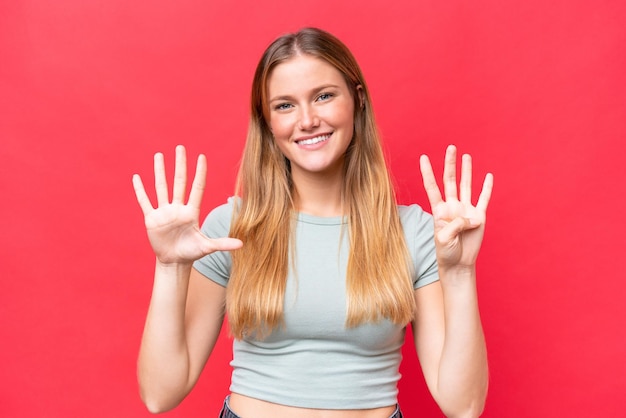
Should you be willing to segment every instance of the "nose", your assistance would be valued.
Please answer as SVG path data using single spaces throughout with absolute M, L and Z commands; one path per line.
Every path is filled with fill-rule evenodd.
M 300 108 L 299 127 L 301 130 L 306 131 L 310 130 L 319 126 L 319 118 L 315 109 L 313 106 L 304 106 Z

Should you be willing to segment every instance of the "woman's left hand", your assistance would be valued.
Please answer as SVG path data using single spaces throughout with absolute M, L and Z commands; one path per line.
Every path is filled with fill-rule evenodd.
M 486 212 L 493 188 L 493 175 L 489 173 L 485 178 L 480 195 L 475 206 L 471 203 L 472 187 L 472 164 L 471 157 L 467 154 L 462 156 L 461 177 L 459 185 L 459 189 L 457 193 L 456 166 L 457 152 L 455 146 L 451 145 L 446 149 L 443 178 L 444 197 L 443 198 L 434 176 L 428 156 L 422 155 L 420 159 L 420 167 L 426 192 L 429 199 L 434 220 L 435 240 L 438 264 L 440 269 L 463 268 L 473 268 L 479 252 L 483 238 L 486 219 Z

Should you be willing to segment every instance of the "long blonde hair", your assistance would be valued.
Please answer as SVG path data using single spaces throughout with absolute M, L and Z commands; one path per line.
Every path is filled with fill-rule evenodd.
M 349 49 L 333 35 L 315 28 L 305 28 L 298 32 L 280 37 L 267 48 L 256 69 L 252 87 L 249 129 L 237 180 L 236 193 L 241 198 L 236 205 L 230 235 L 244 241 L 244 247 L 232 253 L 233 266 L 227 292 L 227 311 L 232 335 L 239 339 L 252 332 L 261 337 L 282 324 L 284 299 L 292 238 L 294 206 L 289 162 L 276 145 L 268 124 L 267 80 L 276 66 L 298 54 L 310 55 L 331 63 L 343 76 L 354 100 L 354 136 L 346 152 L 344 169 L 343 204 L 348 216 L 350 249 L 347 268 L 347 326 L 352 327 L 386 318 L 402 326 L 411 320 L 414 310 L 414 301 L 411 274 L 412 269 L 396 205 L 395 193 L 387 168 L 366 84 L 358 64 Z

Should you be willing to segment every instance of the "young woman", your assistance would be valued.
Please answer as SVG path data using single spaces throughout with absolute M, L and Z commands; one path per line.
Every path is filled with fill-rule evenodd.
M 206 160 L 201 154 L 186 204 L 186 150 L 178 146 L 171 201 L 161 153 L 155 156 L 157 209 L 152 206 L 139 176 L 132 178 L 137 198 L 144 214 L 149 239 L 157 258 L 153 291 L 138 360 L 138 374 L 142 397 L 149 410 L 156 412 L 174 408 L 194 386 L 216 341 L 226 313 L 234 342 L 232 385 L 220 416 L 249 418 L 314 417 L 339 418 L 402 417 L 397 401 L 398 372 L 406 325 L 411 321 L 418 356 L 430 391 L 446 416 L 476 417 L 482 412 L 488 385 L 487 356 L 477 302 L 475 264 L 483 236 L 486 211 L 492 188 L 492 176 L 488 174 L 475 207 L 471 201 L 471 158 L 463 155 L 459 191 L 456 178 L 456 150 L 452 145 L 446 150 L 442 197 L 427 156 L 421 158 L 420 165 L 433 217 L 416 205 L 398 206 L 387 170 L 365 80 L 352 54 L 338 39 L 324 31 L 310 28 L 278 38 L 267 48 L 257 68 L 252 87 L 250 126 L 237 183 L 236 196 L 212 211 L 199 230 L 200 203 L 205 184 Z

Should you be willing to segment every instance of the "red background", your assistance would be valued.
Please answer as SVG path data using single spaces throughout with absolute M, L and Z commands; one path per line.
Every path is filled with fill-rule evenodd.
M 211 173 L 203 213 L 230 196 L 246 130 L 249 87 L 258 56 L 275 36 L 310 24 L 337 34 L 355 53 L 368 80 L 401 201 L 422 203 L 428 209 L 417 166 L 420 153 L 432 155 L 440 172 L 445 145 L 452 143 L 474 156 L 479 178 L 488 170 L 495 174 L 495 193 L 489 211 L 488 233 L 479 262 L 480 301 L 490 354 L 491 384 L 485 417 L 618 416 L 626 388 L 625 283 L 624 251 L 626 103 L 626 3 L 620 0 L 550 1 L 464 1 L 398 0 L 381 5 L 373 1 L 258 2 L 75 0 L 0 2 L 0 253 L 0 375 L 0 417 L 147 417 L 137 395 L 135 360 L 151 288 L 153 260 L 131 185 L 131 175 L 137 171 L 150 180 L 152 153 L 163 150 L 171 165 L 175 144 L 186 143 L 190 154 L 207 153 Z M 228 387 L 230 343 L 224 336 L 195 390 L 171 416 L 215 416 Z M 441 417 L 424 386 L 412 345 L 406 344 L 400 400 L 408 416 Z

